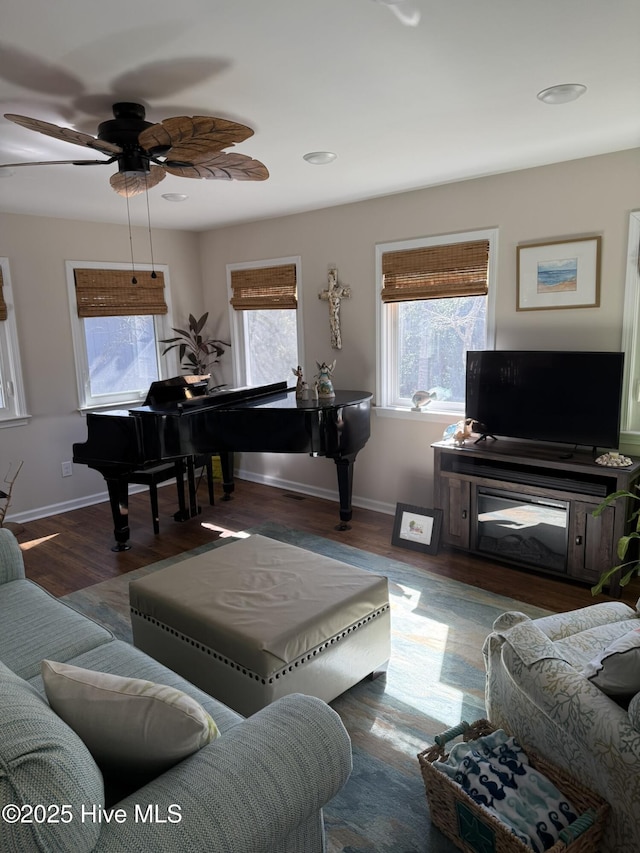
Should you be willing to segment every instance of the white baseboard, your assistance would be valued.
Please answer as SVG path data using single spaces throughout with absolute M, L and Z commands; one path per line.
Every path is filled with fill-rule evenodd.
M 104 491 L 72 500 L 41 507 L 7 516 L 6 521 L 20 524 L 109 501 L 108 492 Z M 235 479 L 253 482 L 323 499 L 339 502 L 338 491 L 309 486 L 308 484 L 262 475 L 239 469 L 234 474 Z M 352 496 L 352 506 L 358 507 L 390 515 L 395 514 L 395 505 Z M 131 484 L 129 490 L 129 494 L 135 494 L 146 490 L 147 486 Z M 175 484 L 173 480 L 159 485 L 159 487 Z
M 98 493 L 67 501 L 36 508 L 24 512 L 7 515 L 6 521 L 20 524 L 63 513 L 88 506 L 92 506 L 109 500 L 108 491 Z M 145 491 L 147 487 L 140 485 L 130 485 L 129 494 Z
M 235 474 L 236 478 L 245 480 L 323 499 L 339 502 L 339 495 L 337 490 L 330 490 L 311 486 L 307 484 L 259 474 L 249 471 L 238 469 Z M 352 496 L 352 506 L 359 507 L 390 515 L 395 515 L 395 505 L 371 500 L 357 496 Z

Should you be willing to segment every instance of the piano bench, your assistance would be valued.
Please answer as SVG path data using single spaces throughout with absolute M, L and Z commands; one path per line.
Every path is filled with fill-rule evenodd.
M 227 543 L 130 583 L 131 622 L 136 646 L 246 717 L 286 694 L 297 693 L 312 695 L 329 702 L 364 678 L 385 671 L 390 652 L 390 611 L 387 578 L 258 534 Z
M 175 462 L 165 463 L 145 469 L 134 470 L 126 476 L 129 483 L 149 486 L 149 492 L 154 533 L 159 535 L 159 514 L 157 488 L 159 484 L 175 478 L 178 485 L 178 495 L 180 503 L 180 485 L 179 480 L 183 480 L 185 468 L 183 459 Z M 182 484 L 182 495 L 184 496 L 184 488 Z M 184 503 L 184 497 L 182 497 L 182 503 Z

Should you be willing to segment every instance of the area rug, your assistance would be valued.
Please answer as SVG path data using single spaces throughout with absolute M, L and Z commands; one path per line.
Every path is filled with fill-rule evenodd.
M 346 786 L 325 809 L 328 853 L 455 853 L 456 849 L 432 824 L 416 754 L 433 743 L 436 735 L 464 720 L 471 722 L 484 716 L 484 670 L 481 647 L 496 617 L 507 610 L 518 610 L 534 618 L 547 615 L 547 611 L 415 568 L 406 564 L 273 523 L 265 523 L 245 532 L 264 535 L 389 577 L 392 630 L 392 653 L 387 675 L 362 682 L 331 703 L 341 717 L 352 739 L 354 770 Z M 128 600 L 128 582 L 234 540 L 226 538 L 68 595 L 64 600 L 111 629 L 119 638 L 131 642 Z

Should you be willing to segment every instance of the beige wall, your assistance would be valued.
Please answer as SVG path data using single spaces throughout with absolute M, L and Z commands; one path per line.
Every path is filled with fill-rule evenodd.
M 497 275 L 496 345 L 500 348 L 620 349 L 629 211 L 640 206 L 640 149 L 629 151 L 436 187 L 298 215 L 221 229 L 202 235 L 201 246 L 206 306 L 216 311 L 226 298 L 225 264 L 295 255 L 301 255 L 306 375 L 314 373 L 316 360 L 336 357 L 335 386 L 375 390 L 376 336 L 375 243 L 491 227 L 499 228 Z M 372 418 L 372 436 L 355 464 L 354 498 L 361 504 L 390 511 L 398 500 L 428 506 L 432 498 L 432 455 L 430 444 L 441 437 L 444 423 L 427 414 L 401 420 L 378 416 Z M 602 234 L 602 292 L 600 308 L 516 313 L 516 246 L 520 243 Z M 318 493 L 335 492 L 333 465 L 327 461 L 245 454 L 239 462 L 245 473 L 258 479 L 305 483 Z M 316 296 L 326 285 L 327 265 L 337 263 L 340 280 L 352 287 L 352 297 L 341 304 L 343 350 L 337 352 L 330 349 L 327 305 Z
M 104 478 L 82 465 L 75 465 L 72 478 L 61 478 L 61 461 L 72 460 L 72 443 L 86 440 L 86 420 L 79 414 L 66 278 L 65 260 L 128 262 L 131 257 L 128 228 L 122 226 L 16 215 L 0 214 L 0 255 L 9 258 L 28 411 L 33 416 L 27 426 L 0 429 L 0 477 L 4 479 L 10 464 L 23 460 L 24 464 L 14 488 L 9 516 L 31 514 L 35 517 L 86 501 L 87 497 L 105 492 Z M 178 231 L 161 231 L 154 235 L 154 262 L 169 265 L 174 316 L 177 320 L 203 307 L 197 235 Z M 149 237 L 145 228 L 134 229 L 134 258 L 141 263 L 149 262 Z
M 350 205 L 195 234 L 176 231 L 154 232 L 154 261 L 169 265 L 175 320 L 181 320 L 191 311 L 209 310 L 216 335 L 229 335 L 225 264 L 297 255 L 301 256 L 306 375 L 313 374 L 316 360 L 337 358 L 336 387 L 375 390 L 375 243 L 490 227 L 499 228 L 496 325 L 498 348 L 568 348 L 620 349 L 629 211 L 640 207 L 640 148 L 608 155 L 405 193 Z M 0 214 L 0 254 L 10 261 L 28 405 L 33 418 L 27 427 L 0 429 L 0 476 L 14 459 L 26 461 L 15 489 L 11 514 L 24 518 L 63 509 L 105 493 L 101 476 L 77 464 L 72 478 L 61 479 L 60 462 L 71 458 L 71 445 L 86 438 L 86 421 L 78 414 L 64 260 L 129 261 L 130 253 L 127 227 Z M 398 500 L 428 506 L 432 497 L 432 442 L 440 438 L 446 421 L 427 415 L 398 419 L 373 414 L 371 438 L 355 464 L 354 503 L 392 512 Z M 535 312 L 515 312 L 517 244 L 595 234 L 603 235 L 601 308 Z M 333 462 L 304 456 L 244 454 L 237 459 L 243 475 L 332 497 L 337 493 Z M 342 303 L 342 351 L 331 350 L 327 304 L 317 298 L 327 282 L 328 264 L 337 263 L 340 280 L 352 287 L 352 297 Z M 139 261 L 148 261 L 148 235 L 144 229 L 135 229 L 134 254 Z M 231 382 L 231 359 L 227 357 L 220 380 Z

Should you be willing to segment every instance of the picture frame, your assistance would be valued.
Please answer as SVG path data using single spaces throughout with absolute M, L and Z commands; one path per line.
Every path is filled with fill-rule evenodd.
M 569 309 L 574 308 L 600 307 L 601 236 L 596 236 L 541 243 L 518 245 L 517 250 L 517 311 Z
M 392 538 L 392 545 L 394 545 L 429 554 L 436 554 L 439 547 L 440 536 L 442 521 L 442 510 L 425 508 L 404 503 L 397 503 Z

